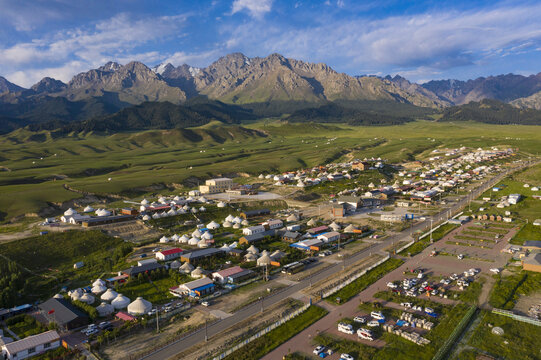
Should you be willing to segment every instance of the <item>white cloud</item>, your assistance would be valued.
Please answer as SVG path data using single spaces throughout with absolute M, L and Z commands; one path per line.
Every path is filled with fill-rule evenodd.
M 29 87 L 44 77 L 52 77 L 67 83 L 72 77 L 75 74 L 88 70 L 88 63 L 77 61 L 71 61 L 59 67 L 42 68 L 38 69 L 27 69 L 23 71 L 16 71 L 6 76 L 8 80 L 14 83 L 25 87 Z
M 221 49 L 213 49 L 215 50 L 205 51 L 200 53 L 196 53 L 176 52 L 170 56 L 168 56 L 162 63 L 170 63 L 176 66 L 184 64 L 192 65 L 193 66 L 204 67 L 221 55 L 223 55 Z
M 234 0 L 231 13 L 234 14 L 241 11 L 245 10 L 249 12 L 252 17 L 258 18 L 262 18 L 265 13 L 270 12 L 272 5 L 273 0 Z

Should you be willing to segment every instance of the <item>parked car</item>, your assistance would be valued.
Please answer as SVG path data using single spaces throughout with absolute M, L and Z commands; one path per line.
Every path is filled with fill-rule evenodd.
M 373 311 L 372 313 L 371 311 L 371 317 L 373 317 L 375 319 L 380 320 L 384 320 L 385 318 L 385 317 L 381 312 L 377 312 Z
M 465 257 L 464 256 L 463 254 L 459 254 L 458 256 L 457 254 L 457 258 L 460 260 L 461 260 Z
M 412 306 L 412 304 L 408 302 L 404 303 L 401 303 L 400 305 L 406 308 L 411 308 Z
M 497 274 L 501 271 L 497 268 L 491 268 L 490 271 L 496 274 Z
M 372 327 L 378 327 L 380 325 L 379 321 L 375 320 L 372 320 L 368 322 L 367 325 L 367 326 Z
M 354 333 L 353 326 L 349 324 L 341 323 L 339 323 L 338 326 L 338 331 L 348 334 L 352 334 Z
M 207 301 L 203 301 L 201 304 L 201 305 L 206 307 L 210 306 L 210 302 Z
M 390 289 L 394 289 L 398 287 L 394 282 L 389 282 L 388 284 L 387 282 L 387 287 L 392 288 Z
M 341 360 L 354 360 L 354 357 L 346 353 L 342 353 L 344 354 L 341 354 L 340 359 Z
M 355 316 L 353 320 L 354 322 L 359 323 L 365 323 L 366 321 L 367 320 L 363 317 L 359 316 Z
M 325 346 L 321 345 L 317 346 L 313 351 L 313 352 L 316 356 L 317 355 L 322 352 L 326 349 Z

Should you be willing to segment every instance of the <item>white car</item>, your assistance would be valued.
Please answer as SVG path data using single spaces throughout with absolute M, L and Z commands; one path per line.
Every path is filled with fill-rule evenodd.
M 354 360 L 354 357 L 346 353 L 342 353 L 344 354 L 341 354 L 340 359 L 341 360 Z
M 314 354 L 317 355 L 322 352 L 326 349 L 325 346 L 319 345 L 321 346 L 317 346 L 313 351 Z
M 375 311 L 371 312 L 371 317 L 378 320 L 385 320 L 385 316 L 380 312 L 376 312 Z
M 496 274 L 500 273 L 500 270 L 497 268 L 491 268 L 490 271 Z
M 408 302 L 404 303 L 399 304 L 405 308 L 411 308 L 412 306 L 412 304 Z
M 203 301 L 201 304 L 201 305 L 206 307 L 210 306 L 210 302 L 207 301 Z
M 338 331 L 348 334 L 353 334 L 354 332 L 353 326 L 349 324 L 339 323 L 338 326 Z
M 359 338 L 368 340 L 372 341 L 373 339 L 374 341 L 373 336 L 371 331 L 367 329 L 362 329 L 362 328 L 357 330 L 357 334 Z
M 394 289 L 396 289 L 398 287 L 395 283 L 391 282 L 389 282 L 388 284 L 387 282 L 387 287 Z
M 366 321 L 367 320 L 363 317 L 359 316 L 355 316 L 353 320 L 354 322 L 359 323 L 365 323 Z
M 460 254 L 456 257 L 460 260 L 462 260 L 464 257 L 464 255 L 462 254 Z
M 368 325 L 366 326 L 373 327 L 377 327 L 381 324 L 376 320 L 372 320 L 366 324 Z
M 424 309 L 425 313 L 434 313 L 434 310 L 432 308 L 426 307 Z

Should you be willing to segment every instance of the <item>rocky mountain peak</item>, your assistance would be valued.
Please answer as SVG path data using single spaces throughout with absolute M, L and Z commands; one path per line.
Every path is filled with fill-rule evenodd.
M 5 78 L 1 76 L 0 77 L 0 93 L 9 92 L 18 92 L 24 90 L 24 88 L 12 83 Z
M 37 83 L 30 88 L 35 92 L 39 94 L 44 93 L 54 93 L 62 91 L 66 89 L 67 85 L 61 81 L 49 77 L 45 77 Z
M 98 70 L 112 72 L 119 70 L 122 66 L 116 62 L 110 61 L 98 68 Z

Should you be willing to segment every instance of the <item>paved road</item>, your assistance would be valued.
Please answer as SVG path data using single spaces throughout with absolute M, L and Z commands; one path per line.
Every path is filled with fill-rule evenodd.
M 342 263 L 337 263 L 313 274 L 311 278 L 307 278 L 294 285 L 288 287 L 267 297 L 262 301 L 250 305 L 246 307 L 227 318 L 220 320 L 185 337 L 153 353 L 143 357 L 143 359 L 156 360 L 161 360 L 170 358 L 177 354 L 218 334 L 240 322 L 258 313 L 267 307 L 277 303 L 306 288 L 310 287 L 311 282 L 315 283 L 331 276 L 340 270 Z M 381 243 L 372 245 L 358 252 L 344 260 L 346 266 L 352 263 L 359 261 L 373 253 L 379 252 L 388 247 L 390 243 L 394 242 L 411 240 L 410 234 L 418 230 L 424 230 L 430 227 L 430 220 L 428 219 L 414 225 L 410 228 L 398 234 L 388 237 Z M 448 212 L 454 214 L 468 204 L 469 198 L 465 196 L 450 207 L 441 211 L 432 217 L 434 223 L 446 220 Z M 472 191 L 472 198 L 476 197 L 498 182 L 511 171 L 508 170 L 487 181 Z

